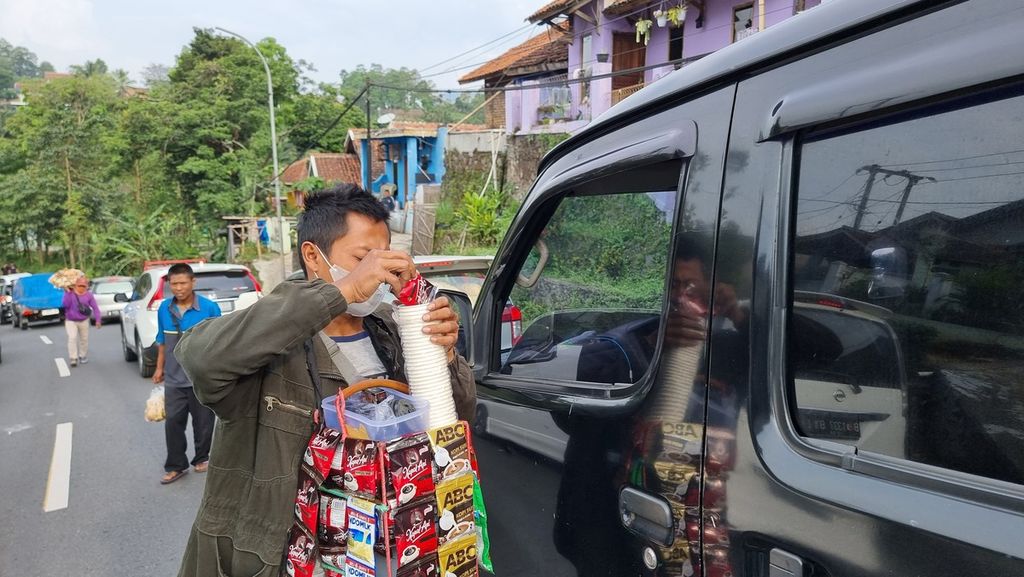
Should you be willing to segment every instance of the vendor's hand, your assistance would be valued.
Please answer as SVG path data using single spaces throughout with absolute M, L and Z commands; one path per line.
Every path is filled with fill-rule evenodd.
M 705 339 L 705 324 L 704 315 L 683 303 L 673 307 L 668 316 L 666 330 L 666 343 L 676 346 L 685 347 L 692 347 L 701 344 Z
M 101 326 L 101 322 L 100 321 L 96 321 L 95 324 L 95 326 L 98 330 Z
M 162 368 L 156 368 L 152 376 L 152 382 L 155 384 L 160 384 L 164 379 L 164 374 Z
M 427 313 L 422 318 L 427 323 L 432 323 L 423 328 L 423 332 L 431 337 L 431 342 L 445 347 L 449 363 L 455 359 L 455 346 L 458 339 L 459 321 L 457 314 L 452 308 L 447 297 L 440 296 L 429 304 Z
M 416 270 L 411 257 L 406 253 L 397 251 L 373 250 L 368 253 L 350 273 L 340 280 L 334 283 L 349 303 L 363 302 L 369 299 L 377 289 L 380 284 L 385 283 L 390 285 L 394 294 L 398 296 L 404 284 L 415 276 Z

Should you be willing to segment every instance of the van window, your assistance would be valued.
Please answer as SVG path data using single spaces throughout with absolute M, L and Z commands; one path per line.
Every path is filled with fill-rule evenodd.
M 546 260 L 536 247 L 520 269 L 520 281 L 510 294 L 512 302 L 522 310 L 523 336 L 503 357 L 502 373 L 518 377 L 607 384 L 632 384 L 643 378 L 650 364 L 658 336 L 677 194 L 674 189 L 647 192 L 619 192 L 595 194 L 571 194 L 563 198 L 539 237 L 548 254 Z M 672 178 L 678 181 L 679 163 L 672 163 Z
M 865 128 L 809 137 L 798 148 L 799 170 L 792 261 L 792 312 L 788 329 L 788 379 L 796 427 L 805 437 L 849 444 L 864 450 L 1013 483 L 1024 483 L 1024 391 L 1020 377 L 1024 364 L 1024 152 L 1019 138 L 1024 128 L 1024 99 L 1017 92 L 986 97 Z

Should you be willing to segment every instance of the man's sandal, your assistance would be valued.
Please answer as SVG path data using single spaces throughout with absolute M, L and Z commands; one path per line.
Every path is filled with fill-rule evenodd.
M 176 481 L 188 473 L 188 469 L 181 471 L 172 471 L 165 473 L 160 482 L 164 485 L 172 483 Z
M 194 465 L 194 470 L 198 473 L 204 473 L 207 471 L 209 462 L 208 461 L 204 461 Z

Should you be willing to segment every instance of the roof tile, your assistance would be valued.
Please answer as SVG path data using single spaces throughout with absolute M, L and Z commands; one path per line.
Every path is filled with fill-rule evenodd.
M 569 28 L 568 23 L 563 23 L 557 27 L 551 27 L 546 31 L 510 49 L 501 55 L 459 78 L 459 83 L 463 84 L 500 75 L 507 76 L 515 76 L 508 73 L 511 69 L 528 67 L 548 63 L 568 62 L 568 50 L 567 45 L 572 40 L 568 33 Z

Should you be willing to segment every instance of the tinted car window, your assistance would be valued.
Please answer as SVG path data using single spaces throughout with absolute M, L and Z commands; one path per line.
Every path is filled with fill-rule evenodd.
M 150 274 L 143 274 L 136 283 L 135 290 L 130 300 L 139 300 L 145 297 L 149 292 L 152 285 L 152 280 Z
M 520 278 L 534 277 L 532 286 L 514 288 L 510 298 L 522 309 L 524 335 L 508 354 L 501 371 L 514 376 L 600 383 L 636 383 L 647 372 L 654 349 L 664 295 L 667 265 L 676 200 L 675 190 L 659 192 L 634 192 L 566 197 L 561 201 L 541 236 L 549 255 L 546 262 L 537 250 L 527 259 L 520 272 Z
M 122 293 L 127 294 L 131 294 L 133 290 L 133 284 L 129 281 L 118 281 L 114 282 L 109 282 L 97 283 L 92 290 L 95 294 L 117 294 Z
M 1024 97 L 1006 92 L 873 126 L 809 138 L 800 147 L 792 279 L 796 291 L 789 330 L 790 391 L 796 403 L 795 423 L 805 436 L 847 443 L 871 451 L 1015 483 L 1024 483 L 1024 392 L 1019 377 L 1024 364 L 1024 164 L 1020 135 L 1024 127 Z M 832 307 L 800 303 L 806 290 L 817 294 Z
M 233 298 L 242 293 L 256 290 L 254 282 L 247 272 L 243 270 L 232 271 L 204 272 L 196 273 L 195 291 L 203 296 L 213 299 Z M 165 277 L 163 287 L 164 295 L 171 295 L 170 283 Z

